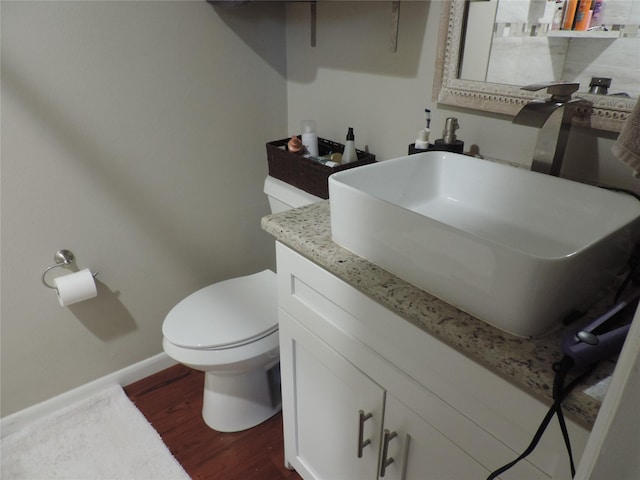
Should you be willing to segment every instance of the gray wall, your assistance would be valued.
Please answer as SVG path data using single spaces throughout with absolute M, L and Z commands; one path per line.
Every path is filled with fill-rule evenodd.
M 265 142 L 280 137 L 286 129 L 286 103 L 284 6 L 255 4 L 237 11 L 217 10 L 204 2 L 1 2 L 2 39 L 2 329 L 1 364 L 3 416 L 161 352 L 161 324 L 168 310 L 189 292 L 216 281 L 274 266 L 273 239 L 260 230 L 260 218 L 270 211 L 261 186 L 267 171 Z M 98 297 L 63 309 L 58 305 L 54 291 L 44 287 L 39 279 L 44 268 L 53 263 L 53 253 L 64 247 L 76 253 L 78 267 L 98 270 Z
M 475 144 L 484 156 L 530 165 L 538 132 L 536 128 L 513 125 L 510 117 L 439 105 L 431 99 L 437 50 L 439 21 L 443 1 L 401 1 L 398 47 L 397 53 L 391 53 L 389 47 L 391 6 L 389 2 L 364 1 L 360 2 L 318 2 L 317 48 L 309 46 L 309 6 L 303 3 L 292 3 L 287 8 L 287 46 L 288 118 L 289 134 L 299 133 L 301 119 L 315 118 L 320 137 L 344 141 L 348 125 L 354 127 L 357 148 L 367 147 L 382 160 L 407 154 L 407 145 L 415 140 L 418 130 L 424 127 L 424 107 L 432 109 L 431 139 L 441 138 L 445 120 L 449 116 L 457 116 L 460 126 L 458 137 L 465 142 L 466 149 Z M 632 177 L 630 169 L 612 156 L 610 148 L 617 135 L 608 132 L 575 129 L 570 136 L 566 164 L 568 175 L 581 180 L 603 182 L 640 191 L 640 181 Z

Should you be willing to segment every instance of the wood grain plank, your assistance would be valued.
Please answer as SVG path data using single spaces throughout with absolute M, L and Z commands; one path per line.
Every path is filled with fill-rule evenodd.
M 209 428 L 202 419 L 202 398 L 205 373 L 180 365 L 176 365 L 125 387 L 125 391 L 131 400 L 158 432 L 173 455 L 193 479 L 214 480 L 298 480 L 302 478 L 295 472 L 285 469 L 281 413 L 251 429 L 241 432 L 227 433 L 217 432 Z

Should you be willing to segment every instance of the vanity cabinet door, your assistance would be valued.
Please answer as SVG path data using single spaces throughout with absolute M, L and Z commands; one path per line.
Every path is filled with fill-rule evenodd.
M 324 480 L 347 479 L 376 479 L 385 393 L 382 388 L 287 314 L 281 310 L 280 315 L 281 370 L 283 378 L 283 417 L 285 436 L 285 456 L 298 473 L 307 480 L 313 479 Z M 360 422 L 360 410 L 364 414 Z
M 407 407 L 388 392 L 386 396 L 385 417 L 383 436 L 383 451 L 385 441 L 388 445 L 386 456 L 382 453 L 379 477 L 385 480 L 422 480 L 426 478 L 441 479 L 484 479 L 491 473 L 479 463 L 453 443 L 421 417 Z M 383 472 L 382 463 L 388 463 Z
M 283 415 L 285 435 L 285 457 L 305 480 L 368 479 L 423 480 L 428 471 L 428 478 L 486 478 L 489 472 L 424 419 L 410 409 L 284 311 L 280 310 L 281 369 L 283 377 Z

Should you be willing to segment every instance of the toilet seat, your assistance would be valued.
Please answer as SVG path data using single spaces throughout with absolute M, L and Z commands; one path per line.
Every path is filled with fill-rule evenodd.
M 205 287 L 189 295 L 174 307 L 164 320 L 162 330 L 165 339 L 176 346 L 184 348 L 210 350 L 229 349 L 256 342 L 278 330 L 278 316 L 276 274 L 270 270 L 265 270 L 256 274 L 224 281 Z

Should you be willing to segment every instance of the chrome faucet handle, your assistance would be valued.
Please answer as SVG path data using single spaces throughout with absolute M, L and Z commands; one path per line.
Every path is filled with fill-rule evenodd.
M 571 95 L 579 89 L 579 83 L 573 82 L 561 81 L 559 82 L 545 82 L 528 85 L 520 88 L 523 90 L 532 91 L 542 90 L 540 89 L 546 88 L 548 93 L 551 94 L 551 100 L 557 102 L 566 102 L 571 99 Z

